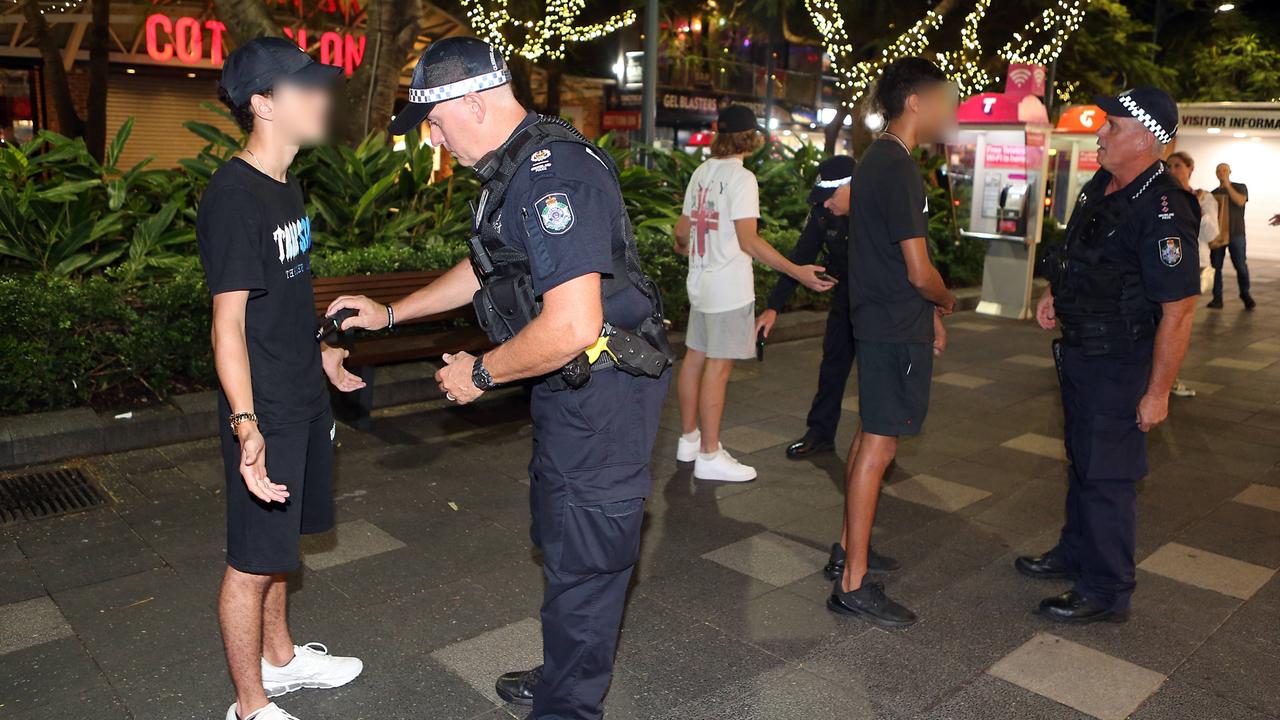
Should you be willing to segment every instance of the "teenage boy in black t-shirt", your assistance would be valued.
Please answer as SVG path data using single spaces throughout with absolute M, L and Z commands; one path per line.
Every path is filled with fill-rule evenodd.
M 364 668 L 358 659 L 331 656 L 321 643 L 294 646 L 286 621 L 286 574 L 300 567 L 299 534 L 322 532 L 334 527 L 334 514 L 330 483 L 334 426 L 323 376 L 344 392 L 362 388 L 363 382 L 343 369 L 344 350 L 317 344 L 309 255 L 313 238 L 299 183 L 287 170 L 300 146 L 323 141 L 337 68 L 316 63 L 294 43 L 278 38 L 257 38 L 226 58 L 218 94 L 249 137 L 244 149 L 216 171 L 201 199 L 197 220 L 198 247 L 213 300 L 212 345 L 221 388 L 219 405 L 225 421 L 221 435 L 227 494 L 227 565 L 218 603 L 228 667 L 238 696 L 226 713 L 227 720 L 286 720 L 294 718 L 268 699 L 299 689 L 337 687 L 353 680 Z
M 888 125 L 884 134 L 866 150 L 851 182 L 849 295 L 852 327 L 857 346 L 860 427 L 851 447 L 847 469 L 847 502 L 842 542 L 847 558 L 827 605 L 833 612 L 855 615 L 883 627 L 902 627 L 916 622 L 913 612 L 886 597 L 881 584 L 867 581 L 869 542 L 883 476 L 895 456 L 899 436 L 919 434 L 927 411 L 934 355 L 943 351 L 947 339 L 940 318 L 954 310 L 954 300 L 931 261 L 927 245 L 928 207 L 924 184 L 911 150 L 919 145 L 943 142 L 956 115 L 956 91 L 939 68 L 924 59 L 909 56 L 888 65 L 877 85 L 875 98 Z

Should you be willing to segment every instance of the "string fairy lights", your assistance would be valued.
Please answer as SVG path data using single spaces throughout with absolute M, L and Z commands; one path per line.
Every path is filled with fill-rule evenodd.
M 552 59 L 563 58 L 567 44 L 590 41 L 614 32 L 635 22 L 637 18 L 635 10 L 627 10 L 599 23 L 584 25 L 575 24 L 586 5 L 586 0 L 548 0 L 542 16 L 535 20 L 514 19 L 508 12 L 508 0 L 491 0 L 492 6 L 486 6 L 485 0 L 461 0 L 469 23 L 475 32 L 499 49 L 506 56 L 518 54 L 532 61 L 545 57 Z M 524 37 L 514 43 L 508 35 L 509 30 Z
M 883 50 L 879 56 L 871 60 L 853 61 L 854 48 L 849 38 L 836 0 L 804 0 L 811 20 L 823 39 L 846 108 L 853 108 L 887 64 L 901 57 L 922 54 L 930 44 L 929 34 L 942 26 L 943 16 L 931 10 L 919 21 Z M 1048 65 L 1059 57 L 1067 41 L 1080 27 L 1091 0 L 1059 0 L 1030 21 L 999 50 L 998 57 L 1007 62 Z M 998 79 L 983 68 L 979 28 L 994 0 L 974 0 L 974 6 L 965 17 L 960 49 L 936 53 L 938 64 L 965 94 L 979 93 Z

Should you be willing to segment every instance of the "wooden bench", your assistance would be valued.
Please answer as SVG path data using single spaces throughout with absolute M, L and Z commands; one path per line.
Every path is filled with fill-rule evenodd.
M 474 322 L 474 314 L 469 304 L 458 309 L 407 321 L 397 321 L 396 328 L 407 328 L 408 332 L 385 335 L 360 331 L 344 333 L 342 344 L 351 351 L 345 365 L 366 382 L 366 387 L 353 393 L 335 393 L 335 408 L 340 416 L 360 429 L 367 429 L 373 400 L 374 368 L 379 365 L 436 358 L 444 353 L 460 351 L 476 352 L 488 349 L 492 344 Z M 438 279 L 445 271 L 435 270 L 314 278 L 313 285 L 317 317 L 322 317 L 332 301 L 341 295 L 365 295 L 378 302 L 387 303 L 398 300 Z M 466 326 L 458 325 L 462 320 L 471 321 Z

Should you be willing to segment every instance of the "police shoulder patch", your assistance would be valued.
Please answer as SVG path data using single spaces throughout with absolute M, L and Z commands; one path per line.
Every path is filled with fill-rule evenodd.
M 561 235 L 568 231 L 574 223 L 574 216 L 567 193 L 556 192 L 545 195 L 536 202 L 535 206 L 540 224 L 546 233 L 552 235 Z
M 1171 268 L 1179 265 L 1183 256 L 1181 238 L 1177 237 L 1167 237 L 1158 241 L 1158 249 L 1160 258 L 1163 264 Z

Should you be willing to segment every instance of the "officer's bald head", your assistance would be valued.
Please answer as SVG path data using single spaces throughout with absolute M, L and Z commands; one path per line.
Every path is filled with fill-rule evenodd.
M 509 83 L 483 91 L 470 93 L 435 105 L 427 118 L 432 146 L 445 146 L 463 166 L 471 167 L 487 154 L 501 146 L 528 113 L 515 97 Z

